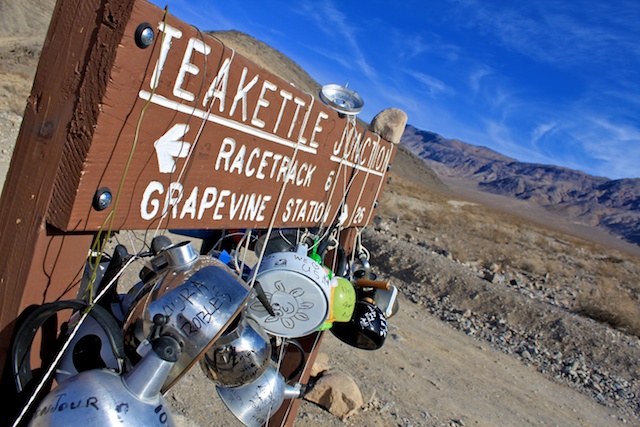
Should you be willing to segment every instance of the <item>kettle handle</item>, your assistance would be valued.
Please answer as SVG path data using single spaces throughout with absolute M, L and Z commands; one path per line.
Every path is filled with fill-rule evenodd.
M 284 344 L 291 344 L 296 347 L 299 353 L 300 357 L 298 363 L 296 367 L 289 375 L 286 379 L 287 383 L 291 382 L 294 378 L 298 377 L 302 372 L 306 364 L 306 357 L 305 352 L 301 344 L 297 340 L 293 339 L 287 339 Z
M 50 317 L 62 310 L 69 309 L 79 311 L 90 308 L 89 315 L 97 321 L 107 334 L 115 356 L 119 359 L 121 364 L 125 357 L 122 331 L 115 319 L 106 309 L 99 305 L 90 306 L 82 300 L 69 300 L 67 301 L 57 301 L 45 304 L 37 308 L 28 315 L 17 329 L 13 342 L 11 351 L 13 374 L 18 393 L 22 393 L 33 376 L 30 363 L 31 346 L 36 333 Z
M 362 278 L 357 280 L 355 284 L 356 286 L 365 288 L 367 287 L 387 290 L 391 290 L 391 284 L 389 281 L 385 281 L 366 279 Z

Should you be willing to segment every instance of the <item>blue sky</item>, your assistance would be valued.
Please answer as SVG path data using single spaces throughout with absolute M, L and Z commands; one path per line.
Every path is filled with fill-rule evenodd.
M 396 2 L 371 0 L 367 2 L 327 0 L 306 1 L 152 0 L 160 7 L 168 5 L 170 13 L 204 31 L 237 29 L 273 46 L 299 64 L 321 84 L 339 83 L 357 91 L 366 102 L 360 117 L 367 121 L 384 108 L 396 107 L 406 111 L 411 125 L 473 144 L 486 146 L 521 161 L 564 166 L 611 179 L 640 177 L 640 1 L 547 0 L 529 1 L 420 0 Z

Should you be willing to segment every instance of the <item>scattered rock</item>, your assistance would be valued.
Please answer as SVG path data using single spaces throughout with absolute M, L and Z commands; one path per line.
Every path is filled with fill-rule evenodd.
M 313 377 L 317 377 L 323 372 L 328 370 L 332 367 L 329 362 L 329 357 L 326 353 L 320 352 L 317 356 L 311 371 L 310 376 Z
M 305 395 L 305 399 L 318 405 L 326 409 L 331 413 L 342 419 L 347 418 L 364 405 L 363 397 L 359 388 L 352 377 L 341 371 L 331 369 L 324 372 L 317 380 L 309 392 Z

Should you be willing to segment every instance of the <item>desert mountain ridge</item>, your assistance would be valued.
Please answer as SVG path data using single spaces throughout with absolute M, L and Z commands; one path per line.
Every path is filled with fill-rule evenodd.
M 558 166 L 521 162 L 502 155 L 486 147 L 480 147 L 457 140 L 445 138 L 435 133 L 418 129 L 408 124 L 404 133 L 401 143 L 441 176 L 467 180 L 476 184 L 478 190 L 528 201 L 549 210 L 560 214 L 571 221 L 603 229 L 633 244 L 640 245 L 640 178 L 612 180 L 608 178 L 593 176 L 580 171 Z
M 453 179 L 464 180 L 467 187 L 480 194 L 497 194 L 516 200 L 523 200 L 547 210 L 566 220 L 604 231 L 604 238 L 616 246 L 626 244 L 634 253 L 640 244 L 640 222 L 637 212 L 640 205 L 640 179 L 611 180 L 556 166 L 523 163 L 486 148 L 451 139 L 407 125 L 394 170 L 412 180 L 419 181 L 428 187 L 451 193 L 443 182 Z M 5 78 L 10 83 L 0 88 L 0 106 L 15 113 L 12 117 L 13 122 L 21 115 L 38 58 L 41 45 L 54 4 L 53 0 L 26 0 L 22 2 L 0 2 L 0 38 L 3 47 L 0 52 Z M 262 67 L 290 82 L 308 93 L 318 94 L 321 85 L 311 75 L 283 53 L 241 31 L 206 31 Z M 8 152 L 0 155 L 6 157 L 12 153 Z
M 523 202 L 530 211 L 534 204 L 514 198 L 477 191 L 477 182 L 471 181 L 479 202 L 463 200 L 445 173 L 436 174 L 424 161 L 400 145 L 378 208 L 375 222 L 363 230 L 363 244 L 371 253 L 371 264 L 378 277 L 396 284 L 401 298 L 400 310 L 390 321 L 389 335 L 383 348 L 372 352 L 351 347 L 326 333 L 316 365 L 326 380 L 333 373 L 348 373 L 360 389 L 365 404 L 347 418 L 341 418 L 310 401 L 303 401 L 294 424 L 299 427 L 410 425 L 442 427 L 473 425 L 502 425 L 535 426 L 544 425 L 617 427 L 640 424 L 640 367 L 637 362 L 640 356 L 640 258 L 545 227 L 486 206 L 487 198 L 499 198 L 492 206 Z M 7 170 L 43 41 L 21 38 L 19 31 L 0 38 L 0 174 Z M 165 395 L 179 427 L 241 424 L 216 395 L 214 386 L 196 365 Z M 292 74 L 280 76 L 311 93 L 314 86 L 304 89 L 301 72 L 292 60 L 283 66 L 272 62 L 286 57 L 248 35 L 235 32 L 213 33 L 244 56 L 273 71 L 273 67 Z M 24 27 L 29 22 L 21 17 L 39 13 L 36 4 L 53 5 L 53 0 L 0 1 L 0 22 L 13 20 Z M 489 160 L 513 161 L 485 149 L 455 142 L 459 148 Z M 127 269 L 127 284 L 137 283 L 140 265 Z M 143 237 L 128 235 L 133 244 Z M 618 241 L 639 251 L 640 247 Z M 432 162 L 434 169 L 442 163 Z

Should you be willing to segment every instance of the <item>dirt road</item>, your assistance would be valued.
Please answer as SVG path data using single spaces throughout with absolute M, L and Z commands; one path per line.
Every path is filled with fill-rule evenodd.
M 376 351 L 359 350 L 345 345 L 328 333 L 321 345 L 321 351 L 328 354 L 332 366 L 352 375 L 360 387 L 366 402 L 364 408 L 343 422 L 310 402 L 303 403 L 295 425 L 304 427 L 352 425 L 357 426 L 608 426 L 635 425 L 633 420 L 624 419 L 614 410 L 600 405 L 577 391 L 552 381 L 513 358 L 494 349 L 487 344 L 453 329 L 427 313 L 418 305 L 403 299 L 400 312 L 390 320 L 391 332 L 385 346 Z M 221 404 L 212 386 L 195 366 L 168 395 L 182 424 L 189 427 L 229 424 L 240 425 Z

